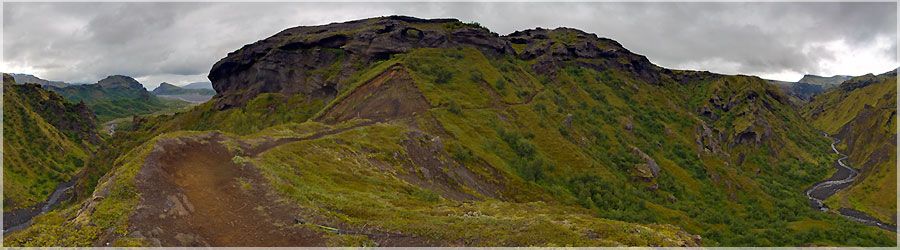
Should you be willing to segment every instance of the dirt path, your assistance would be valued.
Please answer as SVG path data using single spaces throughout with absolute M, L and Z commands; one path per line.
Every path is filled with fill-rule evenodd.
M 144 166 L 139 174 L 137 186 L 143 197 L 138 212 L 133 218 L 134 231 L 163 246 L 324 246 L 322 232 L 294 226 L 292 220 L 304 212 L 298 208 L 278 201 L 279 197 L 272 192 L 265 178 L 252 167 L 242 167 L 232 162 L 232 157 L 227 148 L 218 142 L 218 134 L 206 140 L 183 139 L 184 144 L 173 141 L 158 142 L 165 152 L 149 156 L 147 161 L 156 161 Z
M 327 232 L 313 228 L 296 226 L 296 219 L 313 220 L 322 216 L 285 202 L 269 184 L 268 180 L 252 165 L 242 166 L 232 160 L 233 154 L 220 142 L 225 139 L 218 133 L 210 132 L 199 138 L 161 139 L 136 178 L 136 186 L 141 194 L 138 211 L 132 218 L 132 237 L 143 237 L 155 246 L 260 246 L 267 247 L 290 246 L 324 246 Z M 433 243 L 415 236 L 387 234 L 369 230 L 346 230 L 340 225 L 326 225 L 341 228 L 340 233 L 367 235 L 381 246 L 412 246 L 433 245 Z M 254 157 L 278 146 L 299 141 L 316 139 L 360 127 L 372 125 L 376 121 L 367 121 L 350 127 L 318 132 L 305 138 L 288 138 L 268 141 L 246 151 L 244 157 Z
M 283 138 L 275 140 L 271 140 L 263 143 L 251 149 L 247 150 L 244 156 L 255 157 L 260 154 L 273 148 L 286 144 L 299 141 L 312 140 L 319 139 L 325 136 L 331 135 L 343 132 L 348 130 L 371 125 L 378 121 L 369 121 L 363 122 L 349 127 L 324 131 L 317 132 L 307 137 L 299 138 Z

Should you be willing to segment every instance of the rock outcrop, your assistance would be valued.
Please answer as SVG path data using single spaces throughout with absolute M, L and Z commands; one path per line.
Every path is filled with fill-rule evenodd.
M 656 161 L 636 147 L 631 146 L 632 154 L 642 159 L 645 163 L 639 163 L 635 165 L 636 174 L 641 178 L 648 181 L 651 181 L 659 177 L 660 169 Z
M 608 69 L 616 69 L 631 73 L 635 76 L 652 84 L 659 84 L 660 72 L 667 71 L 651 63 L 646 57 L 632 53 L 616 41 L 605 38 L 600 38 L 596 35 L 572 28 L 558 28 L 551 30 L 539 28 L 521 31 L 517 31 L 505 37 L 510 43 L 525 45 L 525 49 L 518 54 L 518 58 L 524 60 L 537 60 L 532 67 L 535 72 L 541 74 L 551 74 L 557 67 L 576 66 L 594 69 L 600 71 Z
M 333 99 L 345 85 L 349 84 L 348 78 L 359 69 L 376 61 L 388 59 L 394 54 L 403 53 L 416 48 L 446 48 L 464 46 L 474 47 L 489 55 L 514 54 L 513 47 L 499 36 L 475 24 L 466 24 L 454 19 L 422 19 L 400 16 L 390 16 L 317 26 L 291 28 L 278 33 L 271 37 L 246 46 L 232 53 L 215 64 L 211 70 L 209 77 L 217 94 L 216 108 L 221 110 L 242 105 L 260 93 L 280 93 L 286 95 L 303 94 L 309 98 Z M 325 72 L 328 67 L 337 66 L 335 72 Z
M 571 28 L 535 29 L 515 32 L 507 36 L 500 36 L 476 24 L 463 23 L 455 19 L 423 19 L 401 16 L 390 16 L 316 26 L 304 26 L 291 28 L 230 53 L 214 65 L 208 76 L 216 92 L 216 108 L 221 110 L 242 106 L 261 93 L 278 93 L 288 96 L 302 94 L 308 99 L 332 100 L 350 82 L 353 75 L 373 62 L 390 59 L 392 55 L 418 48 L 474 47 L 491 56 L 509 55 L 525 60 L 537 59 L 532 68 L 535 72 L 552 76 L 557 67 L 578 66 L 599 70 L 614 69 L 624 71 L 652 84 L 661 84 L 661 73 L 669 71 L 652 64 L 646 57 L 632 53 L 616 41 Z M 517 53 L 512 44 L 526 45 L 524 50 Z

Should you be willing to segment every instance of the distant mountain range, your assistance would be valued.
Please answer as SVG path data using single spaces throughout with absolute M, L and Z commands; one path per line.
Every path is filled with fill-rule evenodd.
M 766 80 L 771 84 L 777 87 L 790 98 L 793 103 L 800 104 L 811 101 L 812 96 L 823 93 L 834 87 L 838 86 L 843 82 L 854 77 L 853 76 L 839 75 L 828 77 L 807 74 L 797 82 L 790 82 L 774 80 Z
M 826 90 L 835 87 L 839 85 L 845 81 L 850 79 L 855 76 L 843 75 L 837 75 L 829 77 L 825 77 L 821 76 L 806 74 L 802 79 L 797 82 L 799 83 L 803 83 L 822 86 Z
M 195 83 L 191 83 L 184 86 L 182 86 L 182 88 L 191 89 L 213 89 L 212 84 L 211 82 L 193 82 Z
M 193 88 L 187 88 L 181 87 L 167 83 L 168 82 L 163 82 L 155 89 L 151 93 L 155 95 L 178 95 L 191 94 L 208 95 L 210 96 L 215 95 L 216 92 L 210 88 L 203 88 L 199 85 L 194 85 Z
M 101 123 L 118 118 L 126 117 L 130 117 L 134 115 L 149 114 L 157 111 L 185 106 L 188 104 L 180 101 L 165 101 L 161 100 L 146 90 L 143 85 L 133 78 L 121 75 L 114 75 L 101 80 L 94 84 L 78 85 L 69 85 L 65 87 L 57 87 L 45 84 L 42 88 L 56 92 L 67 99 L 72 102 L 84 102 L 95 112 Z
M 203 88 L 205 83 L 201 82 L 197 83 L 192 83 L 194 88 L 186 88 L 180 87 L 164 82 L 150 93 L 162 98 L 180 100 L 195 103 L 202 103 L 212 98 L 217 93 L 210 88 Z
M 14 78 L 15 82 L 20 83 L 32 83 L 42 85 L 42 86 L 47 85 L 57 87 L 65 87 L 71 85 L 61 81 L 51 81 L 39 78 L 33 75 L 27 74 L 22 74 L 12 73 L 8 75 L 10 75 Z
M 117 99 L 125 99 L 146 98 L 150 95 L 140 83 L 131 77 L 119 75 L 114 75 L 103 79 L 94 84 L 80 85 L 71 85 L 63 87 L 57 87 L 45 85 L 44 88 L 58 93 L 73 102 L 78 102 L 83 101 L 88 104 Z

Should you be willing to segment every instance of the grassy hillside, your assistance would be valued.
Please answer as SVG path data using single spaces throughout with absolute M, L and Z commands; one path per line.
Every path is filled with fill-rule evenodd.
M 569 29 L 526 31 L 512 40 L 516 55 L 468 46 L 408 48 L 401 52 L 370 59 L 355 57 L 343 49 L 311 47 L 307 44 L 274 45 L 270 51 L 251 46 L 230 54 L 254 63 L 276 61 L 277 57 L 319 55 L 330 63 L 312 72 L 302 72 L 308 81 L 326 79 L 329 91 L 251 93 L 268 86 L 247 90 L 238 84 L 217 89 L 232 91 L 183 113 L 134 120 L 131 131 L 117 132 L 108 146 L 90 160 L 88 178 L 100 185 L 80 191 L 85 199 L 80 210 L 72 208 L 42 217 L 38 225 L 5 239 L 12 245 L 52 244 L 71 245 L 155 245 L 153 238 L 164 245 L 224 245 L 232 237 L 258 232 L 307 233 L 321 245 L 514 246 L 669 246 L 694 245 L 699 234 L 702 246 L 894 246 L 897 237 L 839 216 L 814 211 L 801 190 L 827 177 L 835 157 L 829 153 L 828 140 L 816 134 L 778 89 L 757 77 L 662 69 L 611 40 Z M 186 231 L 179 241 L 176 232 L 145 234 L 157 226 L 186 229 L 194 221 L 221 223 L 188 210 L 214 211 L 249 209 L 218 232 Z M 482 31 L 478 25 L 441 20 L 409 24 L 417 29 L 397 28 L 408 39 L 425 39 L 439 35 Z M 190 205 L 179 215 L 155 210 L 168 196 Z M 327 46 L 356 31 L 316 32 Z M 236 60 L 222 72 L 241 69 Z M 78 230 L 73 235 L 57 233 L 66 229 Z M 353 24 L 379 22 L 369 18 Z
M 829 206 L 836 209 L 844 207 L 862 211 L 880 220 L 896 224 L 897 181 L 896 176 L 896 95 L 897 79 L 895 71 L 876 76 L 868 75 L 850 79 L 840 86 L 816 97 L 814 101 L 805 106 L 804 116 L 816 126 L 842 140 L 838 147 L 849 156 L 848 162 L 852 167 L 861 169 L 862 173 L 851 187 L 836 194 L 826 201 Z
M 157 98 L 144 89 L 142 85 L 131 77 L 118 76 L 110 76 L 94 84 L 82 85 L 73 85 L 61 88 L 49 86 L 45 86 L 46 89 L 56 92 L 67 99 L 72 102 L 84 102 L 94 111 L 101 123 L 124 117 L 130 117 L 134 115 L 145 115 L 164 110 L 170 110 L 183 108 L 189 106 L 190 103 L 177 100 L 170 100 Z
M 10 78 L 4 77 L 3 102 L 3 170 L 4 180 L 3 185 L 4 212 L 16 209 L 25 208 L 46 200 L 57 184 L 69 180 L 74 173 L 81 168 L 89 156 L 89 148 L 100 141 L 94 129 L 96 120 L 83 105 L 71 104 L 55 93 L 41 89 L 40 85 L 32 84 L 17 84 Z
M 97 239 L 103 240 L 103 232 L 113 232 L 121 238 L 113 244 L 122 246 L 149 244 L 141 238 L 125 237 L 132 227 L 139 227 L 127 216 L 138 202 L 134 193 L 140 190 L 134 181 L 141 172 L 141 163 L 150 158 L 170 141 L 185 145 L 195 140 L 228 145 L 235 155 L 229 168 L 256 168 L 293 202 L 310 209 L 330 208 L 341 212 L 312 212 L 300 215 L 309 223 L 362 230 L 367 226 L 379 225 L 378 232 L 420 235 L 441 242 L 453 242 L 460 245 L 547 245 L 594 246 L 649 245 L 676 246 L 687 244 L 695 240 L 673 226 L 641 225 L 601 219 L 591 216 L 586 210 L 544 202 L 514 203 L 495 201 L 459 201 L 443 198 L 439 193 L 395 180 L 403 174 L 396 172 L 384 172 L 380 166 L 366 164 L 368 158 L 362 153 L 376 147 L 391 148 L 401 147 L 397 132 L 403 128 L 382 124 L 363 127 L 309 141 L 303 144 L 292 144 L 245 163 L 240 144 L 276 134 L 282 134 L 281 138 L 295 138 L 301 140 L 316 131 L 352 126 L 354 124 L 341 124 L 334 127 L 318 123 L 280 125 L 255 136 L 231 137 L 219 142 L 206 141 L 210 133 L 172 133 L 159 136 L 125 154 L 118 162 L 122 164 L 110 173 L 116 179 L 107 179 L 99 184 L 95 196 L 107 197 L 87 204 L 90 209 L 76 211 L 74 207 L 42 216 L 36 225 L 5 239 L 5 244 L 26 246 L 57 245 L 90 246 Z M 329 245 L 372 244 L 364 235 L 325 235 Z M 337 153 L 342 158 L 302 160 L 291 156 L 299 153 L 311 153 L 324 157 L 333 156 L 321 152 Z M 249 183 L 246 176 L 233 182 L 241 184 L 245 191 L 257 188 L 265 188 L 267 184 Z M 348 139 L 361 140 L 366 146 L 349 148 L 333 142 Z M 300 173 L 283 167 L 295 164 L 305 166 Z M 284 226 L 318 230 L 322 228 L 297 224 Z M 73 223 L 65 225 L 59 223 L 66 218 L 74 218 Z M 299 162 L 277 160 L 288 156 Z M 585 231 L 602 237 L 584 237 Z M 75 228 L 71 233 L 62 233 L 67 228 Z M 267 208 L 261 207 L 255 208 L 262 212 Z M 386 150 L 376 154 L 389 154 Z
M 147 115 L 161 111 L 172 110 L 179 110 L 190 106 L 190 103 L 184 101 L 158 98 L 151 96 L 146 98 L 130 99 L 119 99 L 96 102 L 87 105 L 97 114 L 98 120 L 101 123 L 124 117 L 131 117 L 135 115 Z

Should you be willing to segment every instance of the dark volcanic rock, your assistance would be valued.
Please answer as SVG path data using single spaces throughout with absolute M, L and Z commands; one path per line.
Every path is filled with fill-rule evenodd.
M 654 84 L 660 84 L 660 73 L 666 70 L 651 63 L 646 57 L 632 53 L 616 41 L 571 28 L 559 28 L 551 30 L 539 28 L 514 32 L 503 38 L 514 44 L 526 44 L 525 48 L 517 57 L 523 60 L 538 59 L 532 68 L 536 73 L 553 75 L 553 71 L 558 67 L 577 66 L 603 71 L 607 69 L 615 69 L 631 73 L 635 76 Z
M 632 53 L 616 41 L 571 28 L 559 28 L 551 30 L 539 28 L 515 32 L 506 36 L 500 36 L 476 24 L 467 24 L 454 19 L 423 19 L 401 16 L 390 16 L 317 26 L 304 26 L 287 29 L 267 38 L 245 46 L 229 54 L 214 65 L 208 76 L 217 93 L 214 97 L 216 108 L 220 110 L 241 106 L 261 93 L 278 93 L 287 96 L 302 94 L 308 99 L 320 99 L 328 101 L 338 95 L 338 91 L 351 83 L 349 78 L 376 61 L 390 59 L 393 54 L 405 53 L 415 48 L 432 48 L 475 47 L 488 56 L 510 55 L 525 60 L 535 60 L 532 69 L 535 73 L 548 75 L 552 80 L 558 67 L 578 66 L 603 71 L 610 69 L 629 74 L 651 84 L 661 84 L 671 71 L 652 64 L 646 57 Z M 512 44 L 526 45 L 518 54 Z
M 476 25 L 462 23 L 455 19 L 422 19 L 399 16 L 390 16 L 317 26 L 291 28 L 278 33 L 273 36 L 249 45 L 229 54 L 214 65 L 208 77 L 217 93 L 216 108 L 220 110 L 243 105 L 260 93 L 280 93 L 286 95 L 303 94 L 310 98 L 330 99 L 335 97 L 353 73 L 375 61 L 389 59 L 391 55 L 406 52 L 411 49 L 428 47 L 445 48 L 464 46 L 474 47 L 489 55 L 516 54 L 508 42 L 497 35 Z M 336 64 L 337 71 L 326 74 L 321 71 Z

